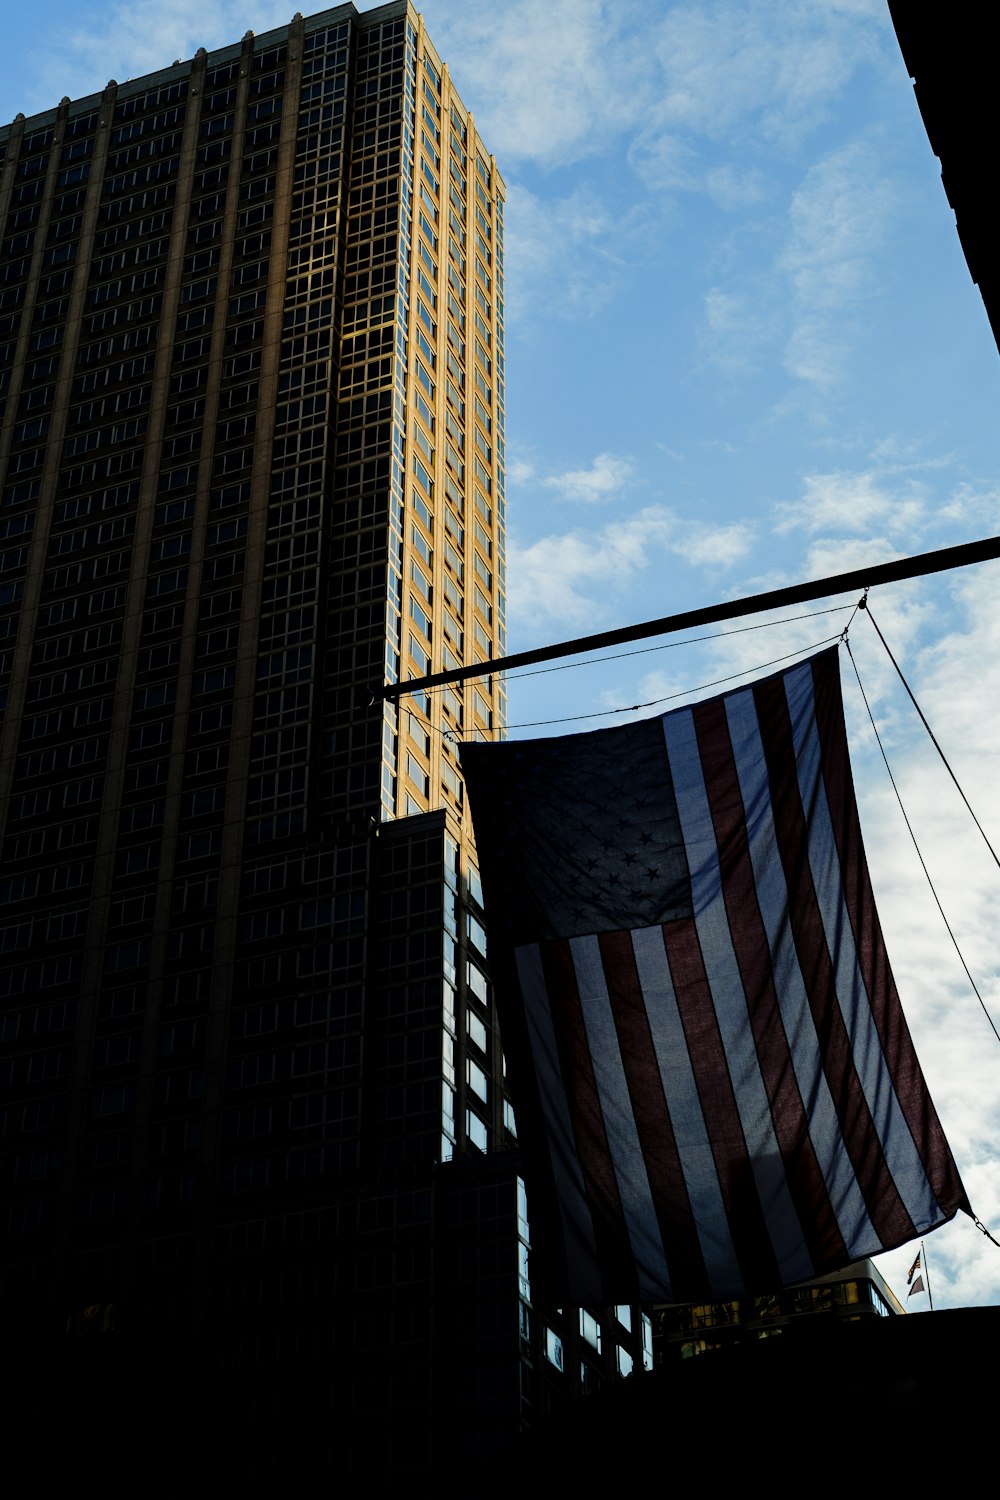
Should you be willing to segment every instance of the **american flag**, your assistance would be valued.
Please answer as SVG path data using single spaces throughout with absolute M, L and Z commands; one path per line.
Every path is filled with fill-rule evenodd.
M 515 1100 L 536 1249 L 533 1274 L 554 1294 L 575 1303 L 717 1300 L 802 1281 L 918 1237 L 970 1206 L 916 1059 L 885 951 L 864 855 L 848 756 L 835 648 L 749 686 L 660 717 L 582 735 L 461 748 L 484 886 L 498 1013 Z

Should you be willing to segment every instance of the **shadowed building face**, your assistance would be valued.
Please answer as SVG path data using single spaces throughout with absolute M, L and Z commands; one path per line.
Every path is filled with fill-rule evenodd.
M 362 15 L 346 4 L 0 129 L 0 640 L 1 1005 L 8 1106 L 6 1255 L 31 1272 L 54 1327 L 83 1307 L 159 1306 L 168 1322 L 251 1317 L 262 1328 L 289 1301 L 289 1260 L 358 1243 L 359 1174 L 425 1169 L 457 1152 L 503 1145 L 503 1086 L 455 736 L 498 732 L 506 707 L 498 679 L 388 707 L 372 696 L 382 683 L 504 652 L 504 185 L 415 10 L 401 0 Z

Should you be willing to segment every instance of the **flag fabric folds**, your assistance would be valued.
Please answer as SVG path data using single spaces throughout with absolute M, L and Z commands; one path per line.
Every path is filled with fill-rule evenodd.
M 557 1297 L 579 1303 L 718 1300 L 806 1280 L 917 1237 L 970 1206 L 917 1062 L 887 959 L 864 856 L 849 763 L 835 648 L 754 684 L 653 719 L 586 734 L 461 748 L 486 900 L 490 958 L 528 1185 L 537 1278 Z
M 920 1253 L 919 1252 L 908 1271 L 907 1280 L 907 1285 L 911 1284 L 915 1273 L 920 1269 L 921 1261 Z
M 918 1275 L 913 1282 L 907 1295 L 907 1300 L 915 1294 L 922 1293 L 925 1289 L 922 1275 Z

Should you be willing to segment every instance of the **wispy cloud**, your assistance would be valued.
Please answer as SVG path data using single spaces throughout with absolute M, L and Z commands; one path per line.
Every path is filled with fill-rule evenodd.
M 531 482 L 535 475 L 535 467 L 533 462 L 529 459 L 513 453 L 508 462 L 508 483 L 513 487 L 526 485 Z
M 567 471 L 563 473 L 549 476 L 542 481 L 544 485 L 555 492 L 561 500 L 589 504 L 605 501 L 619 494 L 635 476 L 635 464 L 631 458 L 607 453 L 597 455 L 587 468 Z
M 971 533 L 1000 527 L 1000 488 L 975 485 L 950 474 L 950 460 L 926 455 L 914 444 L 904 449 L 890 439 L 876 444 L 865 467 L 807 474 L 801 478 L 801 492 L 794 500 L 776 503 L 772 513 L 775 532 L 779 535 L 799 533 L 840 551 L 856 542 L 868 548 L 874 541 L 900 553 L 914 551 L 944 534 L 955 539 L 956 526 Z
M 878 4 L 813 6 L 792 0 L 777 4 L 703 0 L 698 4 L 671 5 L 653 34 L 653 50 L 660 70 L 655 98 L 649 101 L 629 154 L 633 165 L 650 184 L 659 188 L 704 191 L 724 202 L 727 196 L 746 201 L 763 191 L 759 173 L 728 157 L 720 161 L 716 150 L 746 152 L 764 143 L 787 150 L 825 120 L 830 104 L 858 68 L 877 59 L 888 18 Z
M 769 316 L 769 292 L 764 278 L 756 278 L 756 286 L 725 287 L 714 286 L 704 295 L 704 318 L 699 341 L 702 359 L 726 376 L 742 376 L 753 372 L 759 365 L 767 346 L 774 343 L 775 333 L 773 317 Z
M 786 145 L 824 121 L 831 101 L 858 68 L 876 61 L 890 25 L 878 0 L 814 5 L 798 0 L 705 0 L 652 11 L 639 0 L 513 0 L 501 6 L 472 6 L 452 0 L 425 0 L 423 9 L 428 28 L 447 58 L 484 133 L 507 163 L 531 163 L 551 170 L 596 155 L 617 138 L 633 141 L 632 163 L 652 185 L 704 189 L 720 197 L 758 192 L 756 173 L 717 159 L 698 167 L 699 143 L 720 141 L 726 136 Z
M 874 293 L 874 261 L 896 207 L 896 194 L 890 182 L 879 171 L 877 157 L 863 141 L 834 151 L 810 168 L 790 204 L 788 238 L 777 267 L 787 279 L 791 300 L 791 329 L 785 351 L 785 367 L 795 378 L 822 387 L 832 385 L 842 374 L 847 332 L 865 300 Z
M 524 626 L 557 624 L 567 628 L 579 627 L 597 618 L 606 617 L 622 591 L 655 560 L 672 557 L 690 567 L 719 571 L 728 569 L 748 554 L 752 538 L 749 528 L 741 524 L 715 525 L 682 519 L 665 506 L 655 504 L 593 532 L 580 529 L 544 537 L 526 546 L 511 539 L 508 574 L 510 614 Z
M 428 0 L 422 7 L 430 33 L 447 57 L 466 104 L 475 110 L 477 121 L 498 156 L 506 163 L 530 162 L 551 169 L 596 154 L 613 138 L 633 125 L 654 80 L 646 44 L 643 7 L 630 0 L 530 0 L 510 0 L 502 6 L 455 4 L 442 0 Z
M 508 187 L 506 225 L 509 313 L 518 322 L 543 314 L 592 318 L 613 296 L 622 263 L 622 253 L 629 227 L 613 214 L 610 203 L 582 184 L 564 197 L 543 198 L 515 182 Z
M 660 122 L 716 137 L 731 133 L 736 125 L 779 141 L 823 121 L 830 101 L 858 65 L 877 55 L 879 31 L 887 27 L 881 6 L 814 6 L 793 1 L 775 6 L 770 0 L 713 0 L 671 6 L 660 25 L 656 48 L 666 87 L 658 112 Z M 869 16 L 870 25 L 858 25 L 858 14 Z
M 791 194 L 783 217 L 771 212 L 754 223 L 722 269 L 726 275 L 704 293 L 699 345 L 702 359 L 728 377 L 757 373 L 764 362 L 780 360 L 787 374 L 808 389 L 825 393 L 840 383 L 864 333 L 861 317 L 866 303 L 878 293 L 877 260 L 898 208 L 898 193 L 879 167 L 878 153 L 865 141 L 855 141 L 814 162 Z M 751 239 L 754 253 L 746 253 Z
M 932 519 L 927 488 L 912 476 L 898 476 L 893 483 L 876 468 L 858 471 L 839 471 L 806 475 L 803 481 L 803 494 L 794 501 L 776 506 L 776 528 L 780 534 L 800 529 L 811 535 L 822 534 L 829 536 L 870 536 L 877 532 L 913 542 Z

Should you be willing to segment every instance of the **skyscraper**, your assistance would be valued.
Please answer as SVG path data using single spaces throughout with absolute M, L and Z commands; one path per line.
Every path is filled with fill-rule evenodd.
M 161 1392 L 189 1389 L 193 1365 L 220 1371 L 245 1424 L 308 1408 L 332 1463 L 420 1469 L 441 1450 L 517 1429 L 543 1359 L 558 1386 L 580 1341 L 572 1384 L 643 1357 L 639 1324 L 626 1315 L 602 1356 L 598 1320 L 566 1312 L 532 1321 L 524 1203 L 485 959 L 484 915 L 454 741 L 503 729 L 504 685 L 495 678 L 385 706 L 379 685 L 504 652 L 504 183 L 411 4 L 396 0 L 361 16 L 348 4 L 76 101 L 0 130 L 0 469 L 0 839 L 0 1045 L 5 1296 L 29 1348 L 46 1350 L 110 1334 Z

